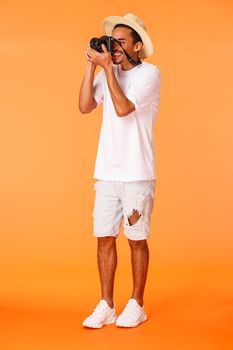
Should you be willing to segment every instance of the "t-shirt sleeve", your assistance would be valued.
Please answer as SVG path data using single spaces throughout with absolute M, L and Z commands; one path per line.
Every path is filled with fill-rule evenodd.
M 94 80 L 93 88 L 94 90 L 94 98 L 98 105 L 103 103 L 104 97 L 104 89 L 103 87 L 104 83 L 104 79 L 103 70 L 102 70 L 98 72 Z
M 145 108 L 154 103 L 158 104 L 160 96 L 160 71 L 155 65 L 152 69 L 145 71 L 143 70 L 137 74 L 136 74 L 126 95 L 129 100 L 134 103 L 136 111 Z

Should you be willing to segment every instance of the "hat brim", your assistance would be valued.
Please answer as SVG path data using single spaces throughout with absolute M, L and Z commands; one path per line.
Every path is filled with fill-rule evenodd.
M 153 54 L 154 50 L 152 41 L 149 36 L 147 32 L 139 25 L 133 21 L 130 20 L 120 16 L 109 16 L 103 20 L 102 25 L 105 35 L 111 36 L 112 34 L 113 29 L 116 24 L 124 24 L 129 26 L 133 28 L 140 36 L 143 42 L 143 46 L 139 53 L 141 58 L 145 58 L 150 56 Z

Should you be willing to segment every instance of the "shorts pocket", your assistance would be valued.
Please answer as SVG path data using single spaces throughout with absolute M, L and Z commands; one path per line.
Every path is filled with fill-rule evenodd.
M 99 186 L 101 182 L 101 180 L 99 179 L 97 180 L 96 180 L 93 187 L 95 191 L 96 191 Z
M 95 191 L 96 191 L 98 183 L 98 181 L 99 180 L 95 181 L 93 188 Z

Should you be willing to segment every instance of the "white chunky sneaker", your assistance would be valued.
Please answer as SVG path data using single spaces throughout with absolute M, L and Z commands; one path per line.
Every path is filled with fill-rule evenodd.
M 147 320 L 148 318 L 146 314 L 143 306 L 141 307 L 136 300 L 136 299 L 131 298 L 128 302 L 122 313 L 118 317 L 116 322 L 116 326 L 121 327 L 135 327 L 139 325 L 141 323 Z
M 84 327 L 95 328 L 100 328 L 106 325 L 112 324 L 116 322 L 117 316 L 115 312 L 115 302 L 113 308 L 110 307 L 106 301 L 107 300 L 101 299 L 99 303 L 94 310 L 92 314 L 85 319 L 82 324 Z

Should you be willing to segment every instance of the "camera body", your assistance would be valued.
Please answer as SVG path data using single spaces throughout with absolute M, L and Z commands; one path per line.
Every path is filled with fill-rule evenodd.
M 112 53 L 113 53 L 114 48 L 114 44 L 115 40 L 113 37 L 104 35 L 106 36 L 102 36 L 99 38 L 92 38 L 90 41 L 90 47 L 95 50 L 101 53 L 102 52 L 103 52 L 101 45 L 104 44 L 109 52 Z

